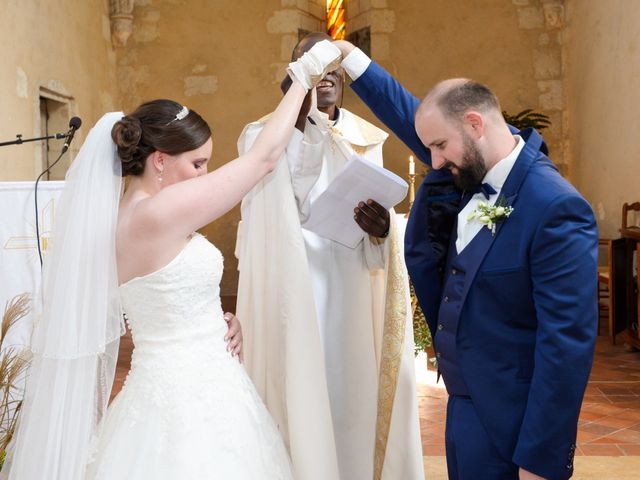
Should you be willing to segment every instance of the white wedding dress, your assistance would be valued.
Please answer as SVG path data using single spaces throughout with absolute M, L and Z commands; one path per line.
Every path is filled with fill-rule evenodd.
M 171 262 L 157 271 L 131 280 L 120 287 L 122 302 L 135 344 L 130 371 L 123 388 L 109 408 L 99 438 L 96 439 L 86 478 L 93 480 L 204 480 L 224 479 L 245 480 L 276 480 L 292 478 L 289 458 L 277 428 L 238 359 L 227 352 L 224 337 L 227 327 L 220 304 L 219 285 L 223 269 L 222 254 L 201 235 L 196 234 Z

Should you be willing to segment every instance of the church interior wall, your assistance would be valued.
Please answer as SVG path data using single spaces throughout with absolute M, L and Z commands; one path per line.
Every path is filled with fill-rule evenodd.
M 615 235 L 621 202 L 636 200 L 639 146 L 633 128 L 633 100 L 640 94 L 631 85 L 639 69 L 637 21 L 640 5 L 630 0 L 490 0 L 453 2 L 446 0 L 347 0 L 347 32 L 369 27 L 372 57 L 399 79 L 415 95 L 421 98 L 436 81 L 453 76 L 469 77 L 489 84 L 497 93 L 504 109 L 513 114 L 529 107 L 550 116 L 552 127 L 544 132 L 554 163 L 594 205 L 604 235 Z M 103 112 L 114 109 L 129 111 L 142 101 L 157 98 L 172 98 L 198 111 L 212 125 L 214 146 L 211 168 L 217 167 L 237 156 L 236 141 L 245 124 L 270 112 L 280 97 L 279 84 L 300 29 L 310 31 L 323 28 L 323 0 L 134 0 L 132 33 L 123 47 L 113 47 L 109 19 L 109 0 L 2 1 L 0 40 L 6 47 L 0 76 L 0 142 L 20 132 L 26 137 L 40 135 L 39 97 L 42 92 L 68 104 L 69 114 L 81 116 L 84 124 L 75 141 L 76 150 L 90 128 Z M 202 230 L 223 251 L 226 261 L 222 295 L 236 294 L 237 264 L 233 255 L 239 212 L 239 208 Z M 0 180 L 33 180 L 42 165 L 40 146 L 34 144 L 0 148 Z M 409 150 L 391 135 L 385 147 L 385 166 L 403 176 L 407 175 Z M 376 124 L 381 125 L 347 87 L 342 105 Z M 397 208 L 406 212 L 407 201 Z
M 567 114 L 569 118 L 571 155 L 577 165 L 575 184 L 593 206 L 600 230 L 600 236 L 604 238 L 616 238 L 621 224 L 622 203 L 640 201 L 640 147 L 637 108 L 640 103 L 640 90 L 637 85 L 640 74 L 640 3 L 632 0 L 614 0 L 606 2 L 595 0 L 569 0 L 567 5 L 570 24 L 570 47 L 567 51 L 567 85 L 568 97 Z
M 72 146 L 71 153 L 77 151 L 89 128 L 103 113 L 114 109 L 118 105 L 115 64 L 116 56 L 111 41 L 108 2 L 104 0 L 84 0 L 80 2 L 65 0 L 34 1 L 2 0 L 0 4 L 0 43 L 3 47 L 0 74 L 0 142 L 14 140 L 16 134 L 22 134 L 24 139 L 44 135 L 40 111 L 40 96 L 47 96 L 52 105 L 60 105 L 62 120 L 56 123 L 56 111 L 51 110 L 53 134 L 67 130 L 69 117 L 76 115 L 82 117 L 83 123 Z M 42 169 L 43 161 L 42 142 L 0 147 L 0 180 L 33 180 Z M 59 149 L 61 140 L 49 142 L 52 150 Z M 57 170 L 58 176 L 63 178 L 64 170 Z M 68 165 L 71 157 L 66 157 L 63 162 Z

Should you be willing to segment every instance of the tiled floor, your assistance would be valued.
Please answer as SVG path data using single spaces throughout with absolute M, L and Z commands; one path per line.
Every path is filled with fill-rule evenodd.
M 580 416 L 578 438 L 576 454 L 587 456 L 629 456 L 640 455 L 640 353 L 622 345 L 612 346 L 606 337 L 599 337 L 593 369 L 587 388 Z M 447 396 L 442 384 L 435 385 L 435 373 L 427 370 L 418 373 L 418 388 L 423 451 L 425 456 L 435 456 L 444 455 L 444 427 Z

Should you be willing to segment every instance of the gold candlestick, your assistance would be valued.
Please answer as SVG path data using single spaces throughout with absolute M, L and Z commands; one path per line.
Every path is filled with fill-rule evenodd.
M 406 215 L 408 217 L 415 199 L 415 163 L 412 155 L 409 158 L 409 209 Z
M 411 174 L 409 174 L 409 210 L 407 213 L 407 217 L 408 217 L 415 199 L 415 173 Z

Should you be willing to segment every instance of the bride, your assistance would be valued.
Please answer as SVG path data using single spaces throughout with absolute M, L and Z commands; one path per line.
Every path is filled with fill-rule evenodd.
M 221 252 L 195 231 L 231 210 L 260 179 L 273 170 L 290 137 L 305 94 L 339 62 L 340 52 L 329 42 L 321 42 L 288 69 L 294 84 L 280 103 L 250 151 L 209 174 L 206 167 L 212 152 L 211 132 L 205 121 L 195 112 L 167 99 L 144 103 L 133 114 L 108 113 L 93 127 L 70 170 L 58 209 L 54 239 L 44 270 L 42 308 L 32 340 L 33 360 L 20 419 L 1 477 L 13 480 L 155 480 L 212 479 L 269 480 L 293 478 L 287 452 L 278 431 L 240 363 L 227 351 L 223 337 L 227 327 L 220 304 L 219 283 L 223 268 Z M 124 318 L 131 328 L 135 345 L 130 373 L 121 392 L 106 411 Z M 122 176 L 130 176 L 126 191 L 121 195 Z

